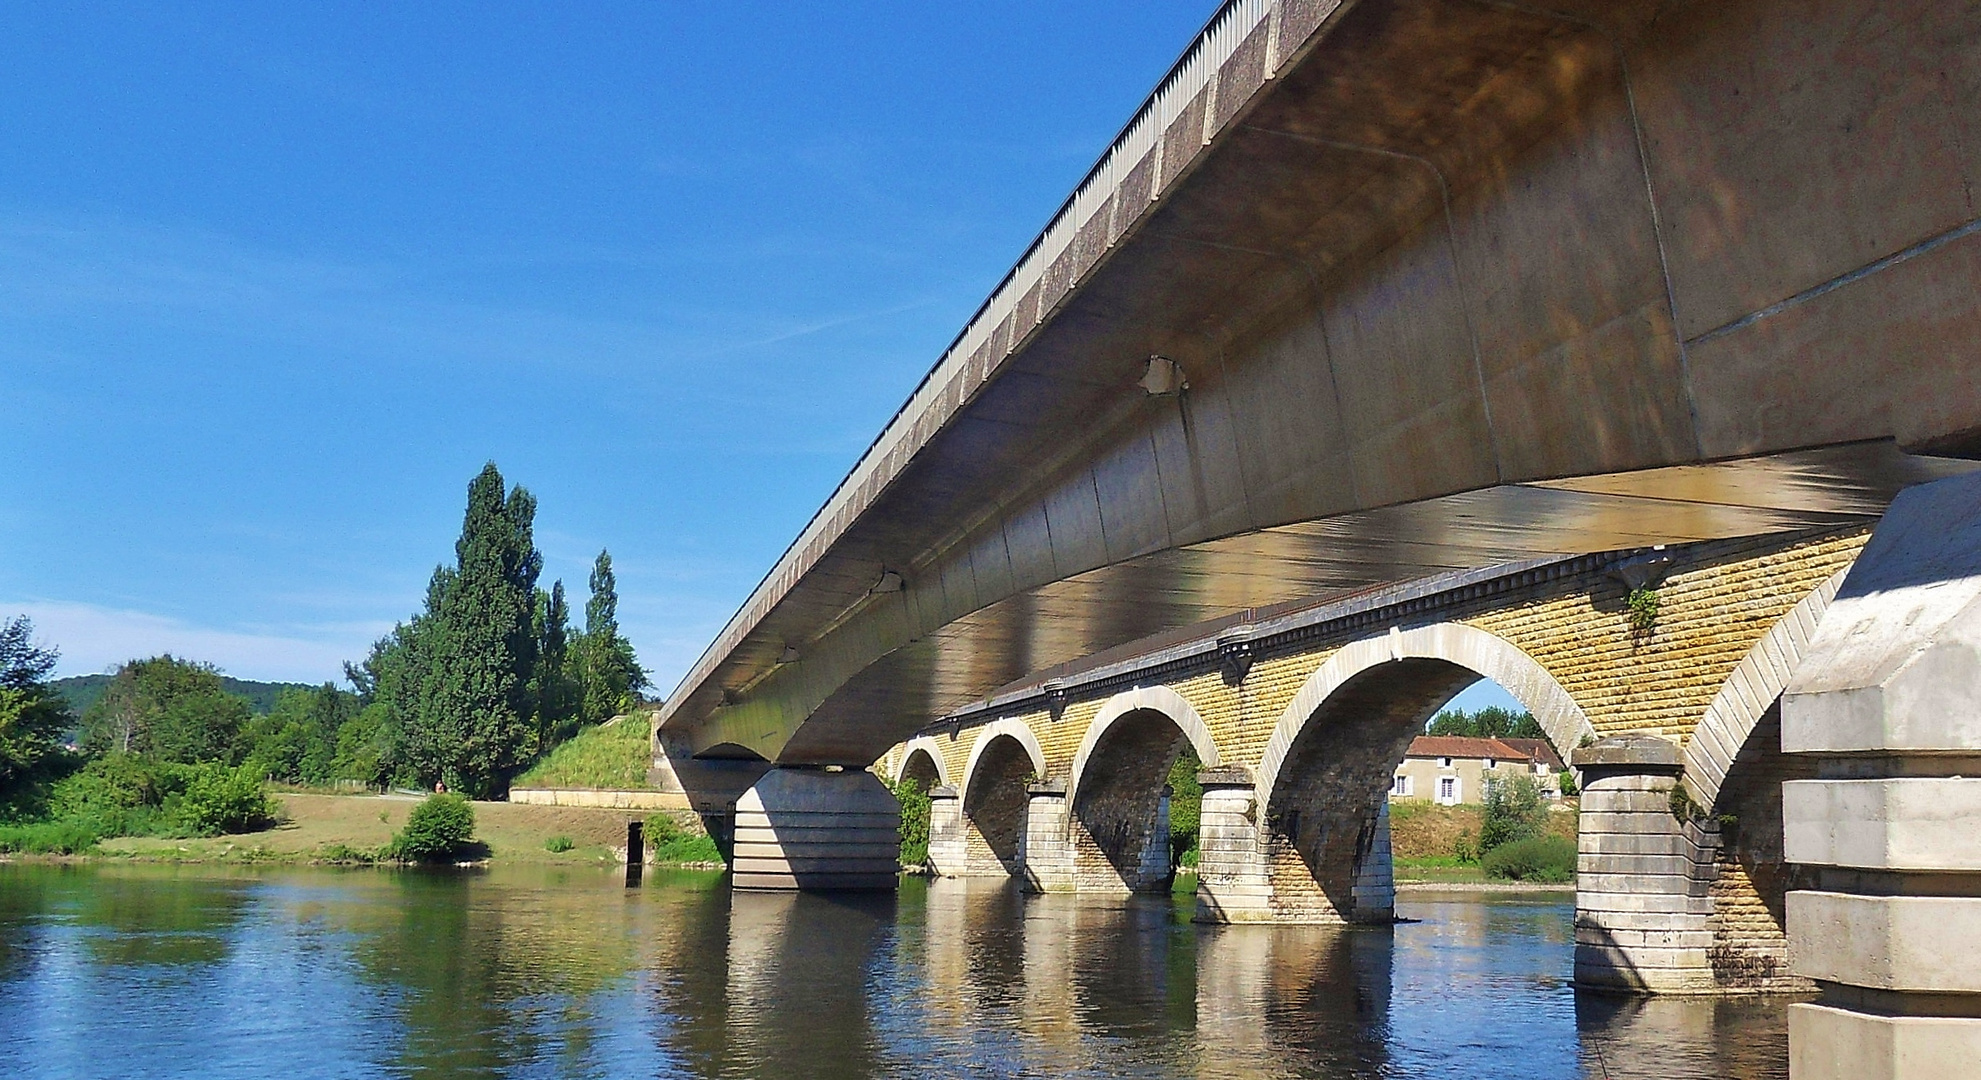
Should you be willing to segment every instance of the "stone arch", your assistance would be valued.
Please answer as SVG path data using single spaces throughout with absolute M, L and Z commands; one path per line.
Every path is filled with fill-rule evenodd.
M 1817 765 L 1807 757 L 1781 753 L 1781 697 L 1848 571 L 1843 569 L 1827 579 L 1774 624 L 1734 667 L 1681 751 L 1681 780 L 1697 804 L 1711 809 L 1718 826 L 1708 895 L 1712 906 L 1706 923 L 1713 935 L 1707 958 L 1718 986 L 1747 989 L 1809 989 L 1790 974 L 1786 928 L 1787 895 L 1795 876 L 1783 846 L 1783 782 L 1815 778 Z
M 1405 630 L 1393 629 L 1385 635 L 1362 639 L 1341 648 L 1309 678 L 1282 712 L 1262 756 L 1255 783 L 1257 806 L 1267 806 L 1286 756 L 1309 721 L 1338 689 L 1354 678 L 1384 664 L 1414 659 L 1442 661 L 1498 683 L 1534 715 L 1562 758 L 1596 732 L 1582 709 L 1551 674 L 1521 648 L 1490 632 L 1459 623 L 1442 623 Z
M 1071 845 L 1072 867 L 1079 889 L 1152 891 L 1168 888 L 1171 852 L 1166 780 L 1174 764 L 1186 746 L 1194 749 L 1199 760 L 1214 767 L 1223 761 L 1210 731 L 1195 708 L 1172 688 L 1159 686 L 1125 691 L 1106 701 L 1085 731 L 1069 777 L 1066 796 L 1066 838 Z
M 966 791 L 973 785 L 983 754 L 993 741 L 1001 736 L 1014 738 L 1029 756 L 1033 776 L 1043 778 L 1046 770 L 1045 756 L 1036 736 L 1027 725 L 1018 720 L 1006 718 L 995 721 L 981 729 L 968 757 L 961 787 Z
M 1147 711 L 1162 714 L 1181 730 L 1206 768 L 1217 768 L 1223 762 L 1212 734 L 1195 707 L 1179 693 L 1165 685 L 1135 689 L 1116 694 L 1105 702 L 1087 729 L 1074 758 L 1068 781 L 1068 804 L 1077 799 L 1089 760 L 1104 735 L 1116 723 L 1132 713 Z
M 1775 623 L 1735 667 L 1687 741 L 1682 754 L 1684 782 L 1699 806 L 1714 807 L 1734 764 L 1758 724 L 1774 708 L 1805 652 L 1818 624 L 1848 573 L 1848 567 L 1833 574 Z
M 925 780 L 932 779 L 928 786 L 948 785 L 950 781 L 945 758 L 937 741 L 929 736 L 919 736 L 906 743 L 893 777 L 896 783 L 911 777 Z M 917 758 L 925 759 L 927 763 L 926 769 L 917 765 Z
M 1026 781 L 1044 776 L 1045 759 L 1037 738 L 1024 723 L 1004 718 L 982 728 L 972 747 L 963 778 L 961 807 L 964 826 L 964 875 L 1022 877 L 1024 841 L 1029 797 Z
M 1528 654 L 1498 636 L 1463 624 L 1440 623 L 1358 640 L 1336 652 L 1306 682 L 1285 709 L 1264 752 L 1255 784 L 1257 834 L 1271 917 L 1291 921 L 1385 921 L 1394 910 L 1387 833 L 1388 781 L 1409 745 L 1436 710 L 1481 676 L 1497 681 L 1534 714 L 1554 744 L 1574 748 L 1594 728 L 1560 684 Z

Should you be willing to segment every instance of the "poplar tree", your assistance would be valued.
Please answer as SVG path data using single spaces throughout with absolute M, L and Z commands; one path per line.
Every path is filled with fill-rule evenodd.
M 506 492 L 502 476 L 491 461 L 471 483 L 455 568 L 437 568 L 429 590 L 427 612 L 399 635 L 410 648 L 396 710 L 402 719 L 405 756 L 423 785 L 439 780 L 466 794 L 484 796 L 505 791 L 509 777 L 533 760 L 538 750 L 534 685 L 538 662 L 535 585 L 543 562 L 533 543 L 534 496 L 519 486 Z
M 631 645 L 618 633 L 616 583 L 609 552 L 602 550 L 596 559 L 589 579 L 590 595 L 586 607 L 586 624 L 580 648 L 580 675 L 583 687 L 581 714 L 584 723 L 593 724 L 630 710 L 637 702 L 636 691 L 647 685 L 645 672 L 638 664 Z
M 577 664 L 571 652 L 569 607 L 561 580 L 547 593 L 537 590 L 538 669 L 535 682 L 540 750 L 544 750 L 574 735 L 579 723 L 582 691 L 576 670 Z

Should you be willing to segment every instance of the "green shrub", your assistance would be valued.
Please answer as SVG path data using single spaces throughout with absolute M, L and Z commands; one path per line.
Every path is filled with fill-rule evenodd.
M 561 835 L 548 838 L 545 845 L 547 850 L 554 853 L 561 853 L 571 851 L 576 845 L 572 838 Z
M 1482 856 L 1505 844 L 1542 835 L 1545 826 L 1547 810 L 1540 787 L 1531 776 L 1520 774 L 1510 777 L 1491 777 L 1487 779 L 1483 793 L 1482 822 L 1479 841 L 1479 851 Z
M 247 832 L 266 827 L 275 820 L 275 805 L 264 790 L 254 765 L 247 765 L 234 769 L 207 765 L 195 767 L 183 790 L 171 807 L 173 817 L 189 831 L 201 835 Z
M 472 842 L 475 823 L 472 805 L 464 796 L 454 793 L 439 793 L 428 798 L 412 811 L 405 826 L 393 839 L 389 850 L 394 857 L 408 861 L 431 861 L 451 859 L 464 852 Z
M 713 839 L 705 834 L 691 834 L 682 829 L 673 817 L 665 813 L 657 813 L 645 819 L 644 832 L 647 845 L 652 851 L 652 862 L 659 864 L 674 863 L 720 863 L 722 856 Z
M 1510 841 L 1495 847 L 1482 857 L 1482 867 L 1489 878 L 1546 883 L 1566 883 L 1574 880 L 1577 856 L 1576 844 L 1560 836 L 1539 836 Z
M 317 857 L 318 861 L 335 864 L 370 864 L 376 862 L 378 858 L 377 852 L 368 849 L 354 848 L 341 843 L 332 843 L 319 849 Z
M 891 787 L 901 807 L 900 827 L 899 864 L 904 867 L 920 867 L 927 864 L 931 822 L 931 804 L 929 796 L 921 783 L 911 778 L 905 778 Z
M 0 853 L 80 854 L 94 846 L 100 839 L 99 835 L 86 825 L 69 821 L 58 821 L 45 823 L 10 826 L 0 826 Z
M 1565 769 L 1557 773 L 1557 783 L 1560 794 L 1567 799 L 1577 796 L 1579 792 L 1574 771 Z

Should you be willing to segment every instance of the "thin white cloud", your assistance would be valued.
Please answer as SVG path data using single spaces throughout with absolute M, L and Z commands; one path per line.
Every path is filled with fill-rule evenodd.
M 127 660 L 164 653 L 212 663 L 231 676 L 257 680 L 311 682 L 340 679 L 342 662 L 362 658 L 371 642 L 391 627 L 352 622 L 311 628 L 309 637 L 288 633 L 254 633 L 198 626 L 165 616 L 69 602 L 0 602 L 0 614 L 26 614 L 33 622 L 39 643 L 61 650 L 58 674 L 66 676 L 106 671 Z

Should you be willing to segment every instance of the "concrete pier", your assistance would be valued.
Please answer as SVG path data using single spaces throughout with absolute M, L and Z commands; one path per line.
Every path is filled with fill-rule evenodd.
M 898 883 L 900 809 L 896 798 L 877 777 L 866 771 L 778 767 L 767 772 L 736 801 L 734 851 L 731 865 L 734 888 L 747 890 L 892 890 Z
M 1913 488 L 1899 496 L 1839 590 L 1783 700 L 1782 750 L 1815 760 L 1818 777 L 1784 784 L 1784 850 L 1808 886 L 1788 893 L 1787 919 L 1791 968 L 1822 988 L 1819 1001 L 1790 1007 L 1790 1055 L 1793 1080 L 1905 1080 L 1972 1075 L 1981 1059 L 1981 828 L 1981 539 L 1981 478 L 1962 477 Z

